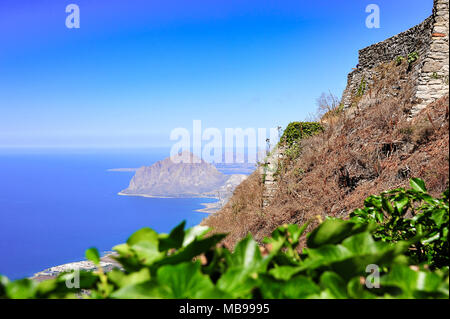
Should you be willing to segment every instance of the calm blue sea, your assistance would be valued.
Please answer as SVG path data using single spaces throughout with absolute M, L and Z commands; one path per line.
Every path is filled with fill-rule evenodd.
M 207 214 L 194 211 L 203 207 L 200 203 L 213 202 L 213 199 L 158 199 L 137 197 L 117 196 L 118 192 L 127 187 L 134 172 L 107 172 L 111 168 L 132 168 L 151 164 L 168 156 L 170 150 L 162 149 L 140 150 L 32 150 L 0 150 L 0 273 L 14 279 L 28 276 L 52 266 L 84 259 L 84 251 L 93 245 L 101 251 L 111 250 L 112 246 L 123 242 L 135 231 L 142 227 L 148 226 L 159 232 L 167 232 L 183 220 L 190 226 L 198 224 Z

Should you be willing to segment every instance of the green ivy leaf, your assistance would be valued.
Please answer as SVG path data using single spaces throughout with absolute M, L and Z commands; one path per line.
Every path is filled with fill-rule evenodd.
M 141 283 L 127 285 L 117 290 L 111 294 L 111 298 L 120 299 L 155 299 L 170 298 L 170 292 L 167 288 L 160 285 L 155 281 L 149 281 Z
M 275 279 L 280 280 L 288 280 L 302 269 L 301 267 L 285 266 L 275 266 L 275 268 L 270 269 L 269 274 L 271 274 Z
M 406 211 L 408 207 L 410 202 L 408 197 L 403 194 L 402 193 L 399 197 L 395 198 L 394 203 L 394 205 L 400 215 L 402 215 L 407 212 Z
M 431 292 L 438 290 L 442 282 L 442 280 L 439 275 L 430 272 L 422 271 L 416 271 L 411 269 L 407 266 L 403 265 L 396 265 L 392 267 L 390 272 L 384 276 L 381 277 L 381 286 L 395 286 L 401 288 L 403 292 L 403 296 L 408 296 L 413 297 L 416 291 Z
M 182 247 L 185 236 L 185 232 L 184 230 L 186 222 L 184 221 L 181 223 L 172 230 L 169 235 L 164 234 L 159 236 L 159 250 L 162 251 L 166 251 L 172 248 L 177 249 L 181 248 Z
M 367 198 L 366 198 L 364 202 L 366 207 L 373 207 L 381 210 L 382 206 L 381 196 L 372 195 Z
M 247 298 L 251 297 L 251 290 L 256 287 L 258 283 L 257 279 L 259 274 L 255 271 L 253 272 L 248 268 L 238 267 L 236 268 L 229 268 L 220 278 L 217 283 L 217 288 L 224 292 L 228 293 L 234 298 Z
M 191 228 L 186 231 L 184 239 L 181 247 L 185 247 L 191 243 L 196 239 L 201 239 L 207 233 L 212 229 L 208 228 L 210 227 L 199 225 L 196 226 Z
M 333 296 L 338 299 L 346 299 L 347 297 L 347 291 L 346 282 L 339 276 L 335 273 L 330 271 L 326 271 L 321 275 L 320 280 L 320 285 L 323 289 L 327 289 L 330 293 Z
M 354 277 L 348 282 L 347 287 L 347 293 L 349 297 L 349 298 L 358 299 L 372 299 L 376 298 L 376 296 L 369 292 L 366 288 L 360 281 L 360 277 Z
M 15 299 L 30 299 L 35 298 L 35 296 L 37 289 L 37 283 L 29 279 L 21 279 L 15 281 L 9 282 L 6 286 L 6 294 L 8 298 Z
M 229 269 L 220 277 L 217 283 L 218 288 L 224 291 L 232 294 L 237 297 L 249 292 L 256 284 L 255 280 L 258 276 L 258 272 L 266 265 L 263 261 L 257 244 L 249 233 L 249 235 L 237 244 L 233 253 L 228 258 Z
M 193 298 L 208 297 L 208 293 L 214 291 L 214 286 L 209 277 L 201 273 L 200 266 L 198 262 L 193 263 L 189 262 L 185 262 L 177 265 L 167 265 L 158 269 L 157 276 L 158 281 L 161 285 L 166 286 L 170 298 L 180 299 Z
M 347 221 L 339 219 L 327 219 L 310 233 L 307 237 L 307 243 L 308 247 L 313 248 L 328 244 L 336 244 L 340 242 L 344 239 L 353 235 L 373 228 L 373 225 L 351 221 Z
M 288 299 L 286 298 L 294 299 L 317 298 L 321 291 L 318 285 L 313 282 L 310 278 L 303 276 L 297 276 L 293 278 L 288 281 L 280 281 L 276 280 L 269 276 L 263 275 L 261 278 L 260 290 L 263 298 L 270 299 Z
M 149 228 L 142 228 L 133 234 L 127 241 L 128 246 L 135 252 L 138 258 L 139 262 L 145 265 L 150 265 L 161 258 L 163 255 L 163 253 L 159 251 L 159 241 L 158 234 L 153 230 Z
M 387 198 L 383 196 L 382 199 L 382 206 L 384 210 L 388 213 L 390 214 L 388 215 L 392 215 L 394 214 L 394 210 L 391 203 L 390 202 Z
M 438 227 L 441 227 L 442 224 L 447 223 L 448 223 L 448 209 L 447 211 L 444 209 L 439 209 L 432 212 L 430 219 L 433 220 Z
M 245 269 L 249 268 L 254 269 L 258 268 L 262 258 L 260 252 L 258 244 L 254 241 L 250 233 L 247 237 L 242 240 L 237 244 L 233 253 L 231 256 L 229 268 L 237 267 L 241 267 Z
M 306 222 L 306 223 L 301 226 L 300 226 L 296 224 L 292 224 L 288 225 L 287 230 L 290 236 L 291 242 L 292 245 L 295 246 L 297 245 L 301 236 L 303 235 L 307 228 L 310 222 Z
M 136 272 L 129 274 L 128 275 L 121 271 L 116 269 L 108 273 L 108 279 L 113 283 L 119 287 L 124 287 L 130 285 L 134 285 L 149 281 L 151 277 L 150 272 L 148 268 L 142 268 L 142 269 Z
M 423 180 L 418 178 L 414 178 L 410 179 L 410 185 L 412 188 L 413 189 L 419 192 L 423 192 L 423 193 L 427 192 L 427 190 L 425 186 L 425 184 Z

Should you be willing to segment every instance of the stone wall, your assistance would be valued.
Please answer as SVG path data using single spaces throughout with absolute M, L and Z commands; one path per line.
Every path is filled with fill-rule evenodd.
M 433 16 L 433 27 L 431 35 L 431 42 L 430 47 L 424 59 L 422 69 L 418 79 L 416 96 L 420 102 L 413 108 L 413 114 L 417 113 L 421 109 L 430 103 L 448 93 L 449 87 L 449 0 L 434 0 Z
M 360 68 L 371 68 L 381 63 L 393 61 L 399 56 L 407 56 L 409 53 L 416 52 L 421 56 L 428 52 L 431 44 L 431 34 L 433 23 L 433 16 L 431 16 L 414 27 L 385 40 L 360 50 L 358 62 Z
M 370 86 L 375 75 L 374 68 L 381 63 L 393 61 L 400 56 L 407 57 L 409 53 L 417 52 L 420 59 L 413 69 L 415 82 L 415 105 L 412 112 L 414 114 L 427 105 L 448 92 L 449 56 L 448 36 L 449 32 L 449 0 L 434 0 L 432 15 L 421 23 L 406 31 L 396 35 L 388 39 L 365 48 L 359 51 L 359 63 L 356 69 L 348 75 L 347 85 L 342 97 L 343 108 L 349 108 L 363 81 L 366 88 Z

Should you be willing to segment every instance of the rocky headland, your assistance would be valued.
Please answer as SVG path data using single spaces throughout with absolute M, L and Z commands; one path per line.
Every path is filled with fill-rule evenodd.
M 189 152 L 184 152 L 179 154 L 179 160 L 169 157 L 163 160 L 157 162 L 150 166 L 144 166 L 136 170 L 135 174 L 131 180 L 128 187 L 120 192 L 119 195 L 151 197 L 164 198 L 217 198 L 218 202 L 203 204 L 207 207 L 199 211 L 208 212 L 213 212 L 221 208 L 231 196 L 236 186 L 246 179 L 247 175 L 241 174 L 235 174 L 227 175 L 222 173 L 213 165 L 201 159 Z

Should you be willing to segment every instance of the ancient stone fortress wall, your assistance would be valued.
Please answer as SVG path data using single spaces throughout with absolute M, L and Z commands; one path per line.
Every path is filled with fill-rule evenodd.
M 364 89 L 370 86 L 375 75 L 374 68 L 381 63 L 393 61 L 400 56 L 407 58 L 409 54 L 416 52 L 419 57 L 419 61 L 412 70 L 415 83 L 415 105 L 413 109 L 413 115 L 428 104 L 447 93 L 449 88 L 449 0 L 434 0 L 432 15 L 421 23 L 406 31 L 396 35 L 386 40 L 365 48 L 359 51 L 359 63 L 356 69 L 348 75 L 347 86 L 343 94 L 342 101 L 345 109 L 350 107 L 354 96 L 362 93 Z

